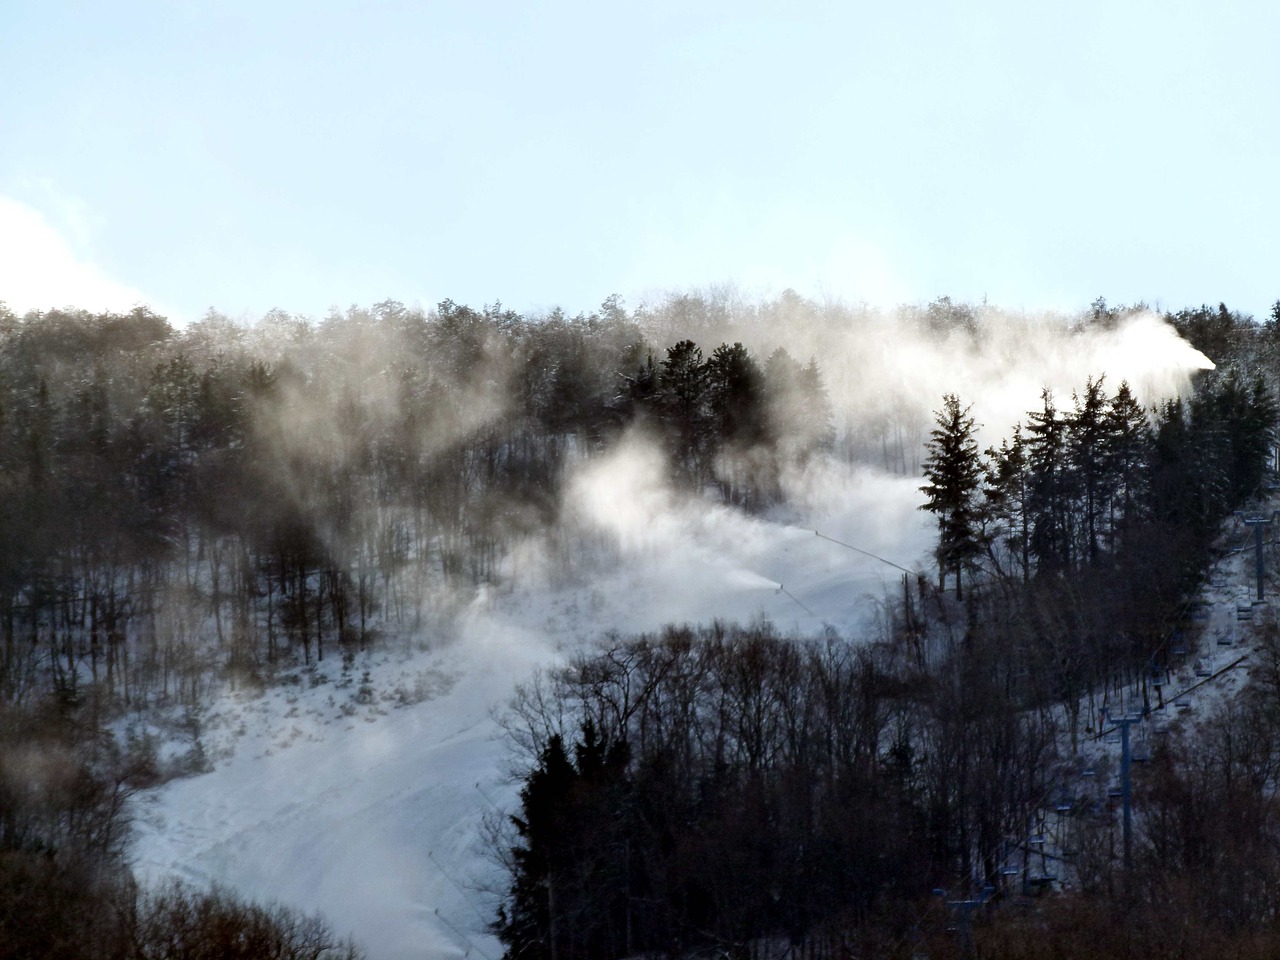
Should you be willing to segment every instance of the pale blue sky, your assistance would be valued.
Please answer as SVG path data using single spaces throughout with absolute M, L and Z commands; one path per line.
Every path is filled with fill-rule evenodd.
M 255 317 L 274 305 L 314 316 L 357 302 L 501 302 L 518 310 L 588 310 L 616 291 L 632 306 L 663 291 L 735 281 L 748 295 L 781 291 L 881 302 L 987 298 L 1008 308 L 1081 308 L 1096 297 L 1174 307 L 1219 300 L 1262 317 L 1280 294 L 1280 55 L 1280 7 L 1274 4 L 1152 3 L 761 3 L 207 2 L 4 0 L 0 13 L 0 298 L 19 308 L 144 298 L 188 320 L 210 307 Z

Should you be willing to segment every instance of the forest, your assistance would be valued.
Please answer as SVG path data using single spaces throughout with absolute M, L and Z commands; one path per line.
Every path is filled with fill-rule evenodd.
M 1144 835 L 1127 870 L 1106 852 L 1114 820 L 1081 798 L 1073 887 L 1053 890 L 1024 848 L 1030 822 L 1058 800 L 1078 742 L 1096 733 L 1095 704 L 1121 686 L 1149 697 L 1188 631 L 1188 606 L 1214 559 L 1222 523 L 1269 492 L 1280 382 L 1280 307 L 1264 324 L 1220 306 L 1187 309 L 1162 318 L 1217 365 L 1156 407 L 1144 407 L 1129 384 L 1093 370 L 1067 399 L 1049 391 L 1000 442 L 981 450 L 969 401 L 953 391 L 913 404 L 919 384 L 882 388 L 877 351 L 823 351 L 807 329 L 873 342 L 886 328 L 869 311 L 808 301 L 790 292 L 760 303 L 689 293 L 629 311 L 614 297 L 588 315 L 523 317 L 497 304 L 476 309 L 445 301 L 428 311 L 390 301 L 311 320 L 275 310 L 251 324 L 211 313 L 181 329 L 143 307 L 117 315 L 65 309 L 0 318 L 0 931 L 44 931 L 12 956 L 357 956 L 318 919 L 240 901 L 226 890 L 139 890 L 127 868 L 127 799 L 137 789 L 203 768 L 198 750 L 175 766 L 104 732 L 123 712 L 197 704 L 225 685 L 262 688 L 291 667 L 442 629 L 471 591 L 509 575 L 506 559 L 523 538 L 543 536 L 566 566 L 582 545 L 563 512 L 567 471 L 639 431 L 661 445 L 672 485 L 741 511 L 786 509 L 791 476 L 821 457 L 920 478 L 922 507 L 937 520 L 937 579 L 905 576 L 876 636 L 789 637 L 767 624 L 674 625 L 654 636 L 612 637 L 519 689 L 505 720 L 523 779 L 519 805 L 495 840 L 511 881 L 494 927 L 512 957 L 744 956 L 909 956 L 930 936 L 919 917 L 940 909 L 932 891 L 990 888 L 1009 910 L 983 909 L 971 941 L 939 934 L 929 955 L 976 949 L 991 957 L 1265 954 L 1277 944 L 1274 792 L 1280 672 L 1257 669 L 1236 712 L 1169 737 L 1150 766 L 1147 817 L 1170 828 Z M 892 330 L 963 353 L 981 354 L 1008 316 L 944 299 L 901 311 Z M 1112 329 L 1139 311 L 1097 303 L 1084 315 L 1053 320 L 1069 339 Z M 234 955 L 205 933 L 220 924 L 259 945 Z M 1017 897 L 1005 868 L 1016 859 L 1019 879 L 1047 896 Z M 1266 624 L 1261 642 L 1280 664 L 1280 637 Z

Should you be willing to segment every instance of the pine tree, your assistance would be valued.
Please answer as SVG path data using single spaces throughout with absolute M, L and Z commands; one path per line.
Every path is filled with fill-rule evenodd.
M 556 957 L 559 912 L 556 904 L 557 880 L 563 872 L 563 858 L 558 855 L 557 842 L 567 831 L 566 814 L 577 773 L 567 755 L 561 736 L 552 737 L 540 757 L 539 765 L 529 776 L 520 794 L 522 814 L 511 818 L 522 843 L 512 848 L 510 869 L 512 881 L 507 902 L 500 907 L 495 932 L 508 949 L 508 955 L 537 960 L 551 960 Z
M 660 417 L 667 426 L 670 439 L 674 446 L 674 459 L 695 486 L 700 486 L 705 479 L 708 466 L 707 445 L 711 429 L 708 389 L 708 369 L 700 348 L 692 340 L 683 340 L 668 349 L 667 357 L 662 361 L 655 398 Z
M 975 422 L 969 413 L 970 407 L 962 408 L 956 394 L 946 394 L 942 410 L 934 411 L 936 426 L 928 442 L 924 473 L 929 482 L 919 488 L 928 500 L 920 508 L 936 514 L 939 531 L 939 541 L 936 553 L 939 567 L 939 589 L 944 590 L 947 570 L 954 571 L 956 598 L 963 599 L 962 568 L 979 551 L 978 510 L 982 468 L 975 432 Z
M 1090 564 L 1097 563 L 1099 551 L 1099 535 L 1108 496 L 1108 478 L 1105 452 L 1108 423 L 1106 417 L 1107 399 L 1103 391 L 1104 376 L 1095 380 L 1089 377 L 1082 394 L 1073 394 L 1074 409 L 1066 419 L 1065 439 L 1067 464 L 1072 476 L 1071 488 L 1077 493 L 1083 526 L 1082 532 L 1084 552 Z
M 1149 418 L 1126 381 L 1121 383 L 1107 407 L 1104 455 L 1110 490 L 1108 522 L 1110 547 L 1115 550 L 1118 535 L 1123 528 L 1141 519 L 1149 499 L 1148 494 L 1152 436 Z
M 1071 499 L 1070 478 L 1066 462 L 1066 423 L 1056 409 L 1051 392 L 1047 388 L 1042 393 L 1042 409 L 1029 413 L 1026 429 L 1026 443 L 1030 476 L 1031 552 L 1036 558 L 1038 571 L 1069 569 L 1071 556 Z
M 734 503 L 746 503 L 754 492 L 755 479 L 752 475 L 752 450 L 765 440 L 767 431 L 767 412 L 763 374 L 758 365 L 741 343 L 721 344 L 706 363 L 708 404 L 711 423 L 709 449 L 716 456 L 717 478 L 728 500 Z
M 997 535 L 1005 547 L 1014 557 L 1021 570 L 1024 585 L 1029 581 L 1031 568 L 1030 551 L 1030 477 L 1026 446 L 1020 425 L 1015 425 L 1012 440 L 1004 440 L 999 448 L 989 448 L 986 454 L 988 463 L 985 481 L 984 494 L 987 516 L 999 526 Z

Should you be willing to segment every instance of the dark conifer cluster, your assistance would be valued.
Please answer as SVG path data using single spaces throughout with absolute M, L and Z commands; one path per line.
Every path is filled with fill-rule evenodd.
M 832 410 L 815 360 L 803 367 L 782 348 L 777 348 L 762 367 L 741 343 L 722 344 L 707 358 L 693 340 L 682 340 L 668 349 L 665 358 L 656 365 L 651 353 L 635 375 L 627 379 L 621 405 L 628 420 L 651 426 L 661 435 L 678 478 L 698 489 L 714 484 L 725 501 L 742 506 L 763 505 L 781 496 L 779 476 L 784 466 L 805 462 L 819 449 L 830 449 L 834 438 Z
M 513 957 L 605 958 L 644 955 L 698 955 L 707 950 L 752 957 L 770 942 L 822 958 L 858 948 L 885 956 L 920 894 L 974 868 L 999 870 L 1005 833 L 1028 819 L 1051 776 L 1052 730 L 1001 690 L 998 663 L 969 667 L 961 684 L 915 669 L 880 647 L 782 637 L 770 629 L 717 626 L 608 643 L 518 695 L 508 724 L 533 765 L 522 792 L 510 865 L 514 882 L 496 928 Z
M 939 589 L 951 572 L 958 598 L 962 597 L 962 570 L 973 567 L 992 577 L 1027 584 L 1035 577 L 1069 574 L 1126 561 L 1126 554 L 1154 530 L 1176 531 L 1203 547 L 1233 508 L 1263 495 L 1263 479 L 1270 463 L 1277 413 L 1276 401 L 1261 372 L 1248 382 L 1235 369 L 1223 376 L 1204 379 L 1192 397 L 1170 399 L 1149 417 L 1125 382 L 1108 398 L 1102 377 L 1088 379 L 1068 412 L 1059 411 L 1049 390 L 1042 393 L 1042 404 L 997 447 L 979 454 L 975 422 L 954 394 L 946 396 L 927 447 L 923 508 L 937 515 L 939 531 Z

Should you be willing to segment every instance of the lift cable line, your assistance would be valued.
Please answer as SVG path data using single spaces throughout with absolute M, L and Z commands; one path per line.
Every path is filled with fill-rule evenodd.
M 897 563 L 858 547 L 840 540 L 827 536 L 814 529 L 814 534 L 820 538 L 855 551 L 876 560 L 886 564 L 913 576 L 918 575 L 918 571 L 912 570 Z

